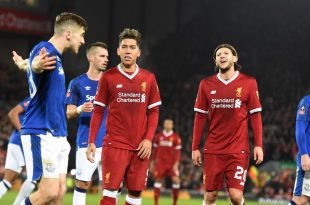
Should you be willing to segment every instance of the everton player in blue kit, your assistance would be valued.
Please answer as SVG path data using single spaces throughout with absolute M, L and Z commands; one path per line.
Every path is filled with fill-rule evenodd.
M 13 108 L 10 111 L 8 115 L 10 120 L 14 127 L 12 135 L 10 136 L 5 163 L 4 179 L 0 183 L 0 199 L 12 186 L 12 185 L 21 172 L 25 166 L 25 162 L 23 154 L 22 145 L 20 135 L 21 123 L 23 119 L 25 111 L 28 106 L 30 98 L 28 97 L 22 101 Z M 29 196 L 35 187 L 36 182 L 29 180 L 25 180 L 19 192 L 19 193 L 14 202 L 13 205 L 16 205 L 20 204 L 22 200 Z
M 309 128 L 310 122 L 310 95 L 306 95 L 299 103 L 297 112 L 296 123 L 296 128 L 295 132 L 298 149 L 297 160 L 297 166 L 295 184 L 293 193 L 293 197 L 289 204 L 290 205 L 301 205 L 308 204 L 310 195 L 310 156 L 310 132 Z
M 78 126 L 76 142 L 76 184 L 73 197 L 73 205 L 86 205 L 86 192 L 91 183 L 91 178 L 97 167 L 100 180 L 102 179 L 101 165 L 99 166 L 101 159 L 101 150 L 103 138 L 105 134 L 105 122 L 106 114 L 103 120 L 95 143 L 97 148 L 95 163 L 88 162 L 85 152 L 88 145 L 89 127 L 93 109 L 93 100 L 96 94 L 99 79 L 101 72 L 105 70 L 108 62 L 108 53 L 106 44 L 101 42 L 98 42 L 88 45 L 86 53 L 89 63 L 89 68 L 87 72 L 77 77 L 71 81 L 68 88 L 66 101 L 67 105 L 67 119 L 78 117 L 77 122 Z
M 66 138 L 67 134 L 66 117 L 66 107 L 65 100 L 66 94 L 64 70 L 62 66 L 61 57 L 62 53 L 68 50 L 78 53 L 79 47 L 84 44 L 84 35 L 87 28 L 87 23 L 83 18 L 75 14 L 66 12 L 58 15 L 55 22 L 54 29 L 54 34 L 48 42 L 41 42 L 34 47 L 31 52 L 29 58 L 29 65 L 27 69 L 27 75 L 31 99 L 22 125 L 21 136 L 26 163 L 27 177 L 33 180 L 41 180 L 37 191 L 26 198 L 22 204 L 61 204 L 62 199 L 66 189 L 66 177 L 68 162 L 68 157 L 70 146 Z M 55 68 L 45 68 L 44 61 L 48 57 L 55 56 L 56 60 Z M 43 58 L 37 63 L 33 64 L 34 60 L 38 56 Z

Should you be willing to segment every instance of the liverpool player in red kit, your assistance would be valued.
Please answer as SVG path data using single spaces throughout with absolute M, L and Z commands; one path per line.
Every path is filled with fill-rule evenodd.
M 117 193 L 123 179 L 125 182 L 128 190 L 125 205 L 139 205 L 142 203 L 141 196 L 141 192 L 145 189 L 148 173 L 149 158 L 151 154 L 152 142 L 155 131 L 157 127 L 159 112 L 159 106 L 161 103 L 160 95 L 155 77 L 152 73 L 139 67 L 135 62 L 140 55 L 141 34 L 137 30 L 131 29 L 126 29 L 119 35 L 119 46 L 116 53 L 120 56 L 121 62 L 118 66 L 110 69 L 101 75 L 96 96 L 94 102 L 94 109 L 91 121 L 90 128 L 89 146 L 86 153 L 89 160 L 93 161 L 96 148 L 94 142 L 104 114 L 104 107 L 108 107 L 108 113 L 106 123 L 106 135 L 103 142 L 102 156 L 103 196 L 100 203 L 102 205 L 115 205 Z
M 203 180 L 205 187 L 205 193 L 203 205 L 211 205 L 215 204 L 218 192 L 222 189 L 224 180 L 225 180 L 232 205 L 244 205 L 243 191 L 249 162 L 248 120 L 249 117 L 254 135 L 254 159 L 258 165 L 263 161 L 262 138 L 261 104 L 259 100 L 257 84 L 255 79 L 239 72 L 240 67 L 237 63 L 238 59 L 237 53 L 233 46 L 226 44 L 222 44 L 215 49 L 214 54 L 214 58 L 216 66 L 217 74 L 201 80 L 194 109 L 196 112 L 194 124 L 192 151 L 192 159 L 194 164 L 198 166 L 202 165 L 202 159 L 199 147 L 206 121 L 208 125 L 208 132 L 204 148 L 204 175 Z
M 159 196 L 163 181 L 166 176 L 170 176 L 172 180 L 172 185 L 173 205 L 177 204 L 179 189 L 180 189 L 179 166 L 181 150 L 181 139 L 179 135 L 172 130 L 174 125 L 172 119 L 166 119 L 163 124 L 164 128 L 162 132 L 157 133 L 155 137 L 153 147 L 154 145 L 154 150 L 152 156 L 153 160 L 151 164 L 151 171 L 154 166 L 153 174 L 155 179 L 154 188 L 154 197 L 155 205 L 158 205 Z

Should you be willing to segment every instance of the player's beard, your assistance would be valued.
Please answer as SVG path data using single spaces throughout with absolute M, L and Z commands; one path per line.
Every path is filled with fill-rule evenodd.
M 232 62 L 230 62 L 227 66 L 223 68 L 218 65 L 217 64 L 217 69 L 218 69 L 220 73 L 225 73 L 229 71 L 232 66 L 233 68 L 234 63 Z

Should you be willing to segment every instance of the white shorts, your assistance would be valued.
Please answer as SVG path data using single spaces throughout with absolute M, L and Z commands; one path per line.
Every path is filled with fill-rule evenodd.
M 42 177 L 47 178 L 59 178 L 59 174 L 67 174 L 68 162 L 68 157 L 70 150 L 70 145 L 68 142 L 66 137 L 56 137 L 52 136 L 52 134 L 48 132 L 47 134 L 33 135 L 23 135 L 21 136 L 24 153 L 25 159 L 26 164 L 27 178 L 31 180 L 38 180 Z
M 9 143 L 8 145 L 6 158 L 5 165 L 5 169 L 9 169 L 19 173 L 22 171 L 22 167 L 25 166 L 25 161 L 24 157 L 23 152 L 20 146 L 16 144 Z
M 102 180 L 102 171 L 101 158 L 102 148 L 100 147 L 101 148 L 96 148 L 95 158 L 95 162 L 93 163 L 87 160 L 86 152 L 87 148 L 78 148 L 76 152 L 76 178 L 77 180 L 86 181 L 91 181 L 92 176 L 96 169 L 97 167 L 98 171 L 99 179 Z

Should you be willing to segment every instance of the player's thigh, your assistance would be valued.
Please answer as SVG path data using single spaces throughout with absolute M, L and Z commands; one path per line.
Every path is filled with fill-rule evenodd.
M 22 167 L 25 166 L 25 162 L 21 146 L 16 144 L 9 143 L 8 145 L 6 158 L 5 165 L 5 169 L 8 169 L 13 171 L 17 173 L 19 173 L 22 171 Z
M 226 160 L 224 161 L 227 161 L 228 165 L 225 172 L 227 184 L 228 189 L 229 188 L 234 188 L 243 191 L 246 180 L 248 166 L 249 164 L 249 154 L 245 153 L 244 154 L 240 153 L 241 154 L 232 154 L 226 155 Z
M 160 180 L 164 179 L 167 174 L 167 167 L 165 165 L 161 164 L 156 164 L 154 170 L 154 175 L 153 173 L 155 180 Z
M 129 191 L 130 190 L 140 191 L 144 190 L 147 184 L 148 175 L 149 159 L 143 159 L 143 160 L 138 157 L 138 152 L 136 151 L 130 151 L 133 153 L 132 158 L 129 165 L 126 177 L 125 178 L 126 185 Z
M 58 156 L 58 160 L 59 174 L 65 174 L 66 176 L 68 169 L 69 153 L 70 153 L 71 147 L 66 137 L 63 137 L 59 138 L 59 143 L 58 143 L 61 147 L 61 149 Z
M 209 154 L 205 153 L 204 156 L 204 168 L 203 183 L 206 191 L 212 191 L 221 190 L 223 187 L 224 174 L 226 163 L 222 156 L 221 155 L 213 154 Z
M 41 178 L 48 178 L 57 179 L 59 178 L 60 170 L 65 168 L 61 168 L 62 165 L 60 159 L 61 153 L 65 150 L 64 145 L 66 143 L 66 139 L 63 137 L 55 137 L 48 133 L 44 135 L 40 134 L 40 135 L 21 135 L 26 165 L 27 175 L 28 179 L 37 181 Z M 66 157 L 65 160 L 69 160 Z
M 87 161 L 86 150 L 88 148 L 78 148 L 76 152 L 76 179 L 83 181 L 91 181 L 92 176 L 94 172 L 98 166 L 100 161 L 101 161 L 101 152 L 102 148 L 98 148 L 96 149 L 95 158 L 95 162 L 93 163 L 88 160 Z
M 110 147 L 103 147 L 102 150 L 102 184 L 104 189 L 113 190 L 118 190 L 124 177 L 129 163 L 132 155 L 132 151 Z
M 303 171 L 301 167 L 297 167 L 296 172 L 296 176 L 294 188 L 293 193 L 294 196 L 298 196 L 299 197 L 303 196 L 310 197 L 310 172 L 307 172 Z

